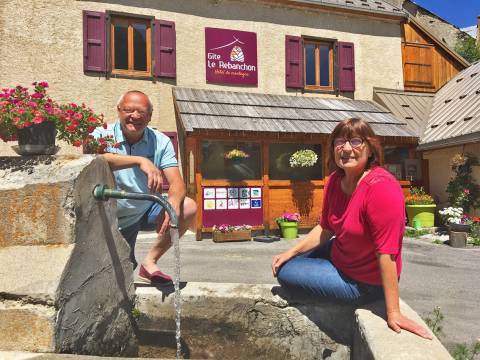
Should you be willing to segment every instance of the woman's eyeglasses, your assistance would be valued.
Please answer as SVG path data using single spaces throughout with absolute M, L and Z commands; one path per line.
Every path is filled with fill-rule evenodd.
M 364 141 L 363 139 L 358 137 L 353 137 L 355 138 L 348 139 L 342 138 L 338 138 L 334 139 L 333 144 L 335 148 L 343 148 L 347 142 L 349 143 L 352 148 L 356 148 L 360 147 L 363 143 Z

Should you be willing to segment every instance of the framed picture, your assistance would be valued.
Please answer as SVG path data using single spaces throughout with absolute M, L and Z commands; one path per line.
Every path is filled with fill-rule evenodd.
M 423 176 L 422 175 L 422 171 L 421 160 L 419 159 L 405 159 L 404 161 L 405 173 L 405 179 L 408 180 L 413 181 L 418 180 L 422 180 Z
M 397 180 L 402 180 L 402 164 L 386 164 L 385 167 L 388 171 L 394 175 Z

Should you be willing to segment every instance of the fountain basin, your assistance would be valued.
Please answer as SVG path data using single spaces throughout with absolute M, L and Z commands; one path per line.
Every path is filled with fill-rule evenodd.
M 384 303 L 379 302 L 360 308 L 348 305 L 298 299 L 289 296 L 277 285 L 207 283 L 182 283 L 182 338 L 183 352 L 186 358 L 273 359 L 452 359 L 447 351 L 436 338 L 430 342 L 404 331 L 399 335 L 388 328 L 384 318 Z M 139 315 L 137 322 L 140 330 L 140 356 L 173 358 L 175 353 L 174 333 L 175 327 L 175 313 L 173 307 L 173 289 L 148 287 L 137 287 L 136 292 L 136 305 Z M 402 311 L 417 322 L 424 323 L 414 311 L 402 302 Z

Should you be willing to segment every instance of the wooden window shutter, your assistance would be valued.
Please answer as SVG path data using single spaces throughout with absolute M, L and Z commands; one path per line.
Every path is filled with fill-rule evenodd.
M 154 20 L 154 26 L 155 30 L 154 35 L 155 40 L 154 53 L 155 64 L 154 69 L 154 76 L 159 77 L 176 78 L 176 40 L 175 23 L 173 22 L 161 20 Z
M 169 137 L 171 141 L 174 148 L 175 153 L 177 160 L 177 162 L 179 157 L 178 148 L 178 136 L 177 132 L 161 132 L 165 135 Z M 163 176 L 163 180 L 162 189 L 168 192 L 169 186 L 168 182 L 165 176 Z
M 354 44 L 349 42 L 338 42 L 339 80 L 339 90 L 347 92 L 355 92 L 355 69 L 354 48 Z
M 84 71 L 101 72 L 106 72 L 106 36 L 105 13 L 89 11 L 83 10 L 83 57 Z
M 285 42 L 285 52 L 286 56 L 285 60 L 286 70 L 286 88 L 304 88 L 303 63 L 303 41 L 301 37 L 287 35 Z

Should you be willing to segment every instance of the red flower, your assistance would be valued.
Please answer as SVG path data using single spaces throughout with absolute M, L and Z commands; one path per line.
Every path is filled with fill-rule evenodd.
M 103 123 L 102 125 L 104 129 L 107 129 L 108 125 L 107 123 Z
M 75 140 L 72 144 L 73 146 L 78 147 L 82 145 L 82 141 L 78 140 Z

